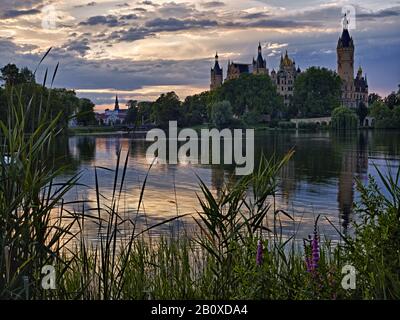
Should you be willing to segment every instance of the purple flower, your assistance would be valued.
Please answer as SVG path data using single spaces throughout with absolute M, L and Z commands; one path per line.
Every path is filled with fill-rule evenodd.
M 257 248 L 256 261 L 257 266 L 261 266 L 261 265 L 263 261 L 263 245 L 261 240 L 258 240 Z
M 319 264 L 320 256 L 319 237 L 317 227 L 318 221 L 318 217 L 315 223 L 313 236 L 309 236 L 310 246 L 310 252 L 305 245 L 306 258 L 305 259 L 307 271 L 313 273 L 317 270 Z
M 320 258 L 319 239 L 318 234 L 316 229 L 315 229 L 313 238 L 311 242 L 311 246 L 312 260 L 311 259 L 312 264 L 311 265 L 313 270 L 317 269 Z

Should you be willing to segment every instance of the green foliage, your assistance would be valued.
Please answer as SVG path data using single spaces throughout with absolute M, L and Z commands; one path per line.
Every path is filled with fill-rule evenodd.
M 211 118 L 213 125 L 214 125 L 218 128 L 229 127 L 233 120 L 233 116 L 232 107 L 229 101 L 221 101 L 223 102 L 218 102 L 213 104 L 211 108 Z
M 9 64 L 1 69 L 2 74 L 1 78 L 5 83 L 5 87 L 0 89 L 0 120 L 7 122 L 10 106 L 16 103 L 30 107 L 26 111 L 26 116 L 31 119 L 30 123 L 26 127 L 27 132 L 33 132 L 38 126 L 38 119 L 43 111 L 42 107 L 45 101 L 47 106 L 51 105 L 48 115 L 50 119 L 54 119 L 60 112 L 62 114 L 57 123 L 57 128 L 67 128 L 69 120 L 74 113 L 78 113 L 77 119 L 80 124 L 86 125 L 95 123 L 94 105 L 89 99 L 79 99 L 73 90 L 69 90 L 60 88 L 47 88 L 45 83 L 40 85 L 36 83 L 34 74 L 27 68 L 18 69 L 17 66 Z
M 346 107 L 340 107 L 333 110 L 332 115 L 331 125 L 334 130 L 340 131 L 344 131 L 357 129 L 358 125 L 358 121 L 357 116 L 353 111 Z
M 182 107 L 183 107 L 184 121 L 185 125 L 189 126 L 202 124 L 208 121 L 208 108 L 207 106 L 209 102 L 209 92 L 204 92 L 197 95 L 189 96 L 184 100 Z
M 138 124 L 138 113 L 139 115 L 138 106 L 138 102 L 135 100 L 129 100 L 127 104 L 128 108 L 127 115 L 125 121 L 125 123 L 130 124 Z
M 371 116 L 375 118 L 375 128 L 384 129 L 396 129 L 400 128 L 400 106 L 395 106 L 392 111 L 384 102 L 380 101 L 376 101 L 370 108 L 370 112 Z
M 368 104 L 371 105 L 375 103 L 377 101 L 382 101 L 382 97 L 378 94 L 374 93 L 370 93 L 372 94 L 369 94 L 368 99 Z
M 138 102 L 138 115 L 137 115 L 139 123 L 143 124 L 147 124 L 153 121 L 151 115 L 152 117 L 153 102 L 142 101 L 144 102 Z
M 346 247 L 347 257 L 352 263 L 358 272 L 357 277 L 357 295 L 363 296 L 367 299 L 400 299 L 400 167 L 394 172 L 390 171 L 387 175 L 382 174 L 376 166 L 380 181 L 384 187 L 383 189 L 379 187 L 374 178 L 370 177 L 369 185 L 364 186 L 359 180 L 357 184 L 357 188 L 361 196 L 361 200 L 356 207 L 356 212 L 359 218 L 355 223 L 355 228 L 356 238 L 346 238 Z
M 227 81 L 219 88 L 213 92 L 211 99 L 213 103 L 226 100 L 230 102 L 232 106 L 232 110 L 235 115 L 240 116 L 244 115 L 248 111 L 257 113 L 258 114 L 269 114 L 273 118 L 280 117 L 284 111 L 284 106 L 282 97 L 278 95 L 275 87 L 268 75 L 261 75 L 243 74 L 237 79 Z
M 399 95 L 394 92 L 390 93 L 385 99 L 385 104 L 386 104 L 388 108 L 392 110 L 395 106 L 399 106 L 400 104 L 400 100 Z
M 337 74 L 325 68 L 311 67 L 297 77 L 294 86 L 294 95 L 292 101 L 291 112 L 293 116 L 308 117 L 317 117 L 330 115 L 333 109 L 339 107 L 341 94 L 341 80 Z
M 15 92 L 14 86 L 8 86 L 6 90 L 8 95 L 8 117 L 6 121 L 0 120 L 0 135 L 1 139 L 0 162 L 0 297 L 10 299 L 28 299 L 34 296 L 38 298 L 42 296 L 39 279 L 41 268 L 45 265 L 62 263 L 61 253 L 66 243 L 59 240 L 70 235 L 71 228 L 76 218 L 73 213 L 62 212 L 58 218 L 66 218 L 61 228 L 61 222 L 53 219 L 55 211 L 63 202 L 63 198 L 76 182 L 79 177 L 75 176 L 65 182 L 56 184 L 54 180 L 64 170 L 63 166 L 56 168 L 54 161 L 49 161 L 48 155 L 53 149 L 54 139 L 60 132 L 58 125 L 63 115 L 61 111 L 56 115 L 52 114 L 53 110 L 47 102 L 46 89 L 38 91 L 38 87 L 34 86 L 33 95 L 40 93 L 42 96 L 36 97 L 40 113 L 32 113 L 32 99 L 21 91 Z M 28 103 L 24 104 L 25 99 Z
M 96 123 L 96 120 L 94 110 L 95 105 L 88 99 L 84 98 L 80 99 L 79 100 L 79 104 L 77 116 L 77 120 L 78 124 L 85 126 L 91 125 Z
M 170 93 L 163 94 L 156 100 L 152 106 L 152 117 L 156 124 L 161 127 L 168 127 L 169 121 L 178 121 L 178 124 L 182 122 L 182 109 L 181 102 L 175 92 L 168 92 Z
M 35 81 L 35 77 L 33 73 L 27 68 L 26 67 L 19 70 L 19 68 L 14 64 L 9 64 L 0 69 L 1 74 L 0 79 L 0 80 L 4 81 L 6 86 L 14 86 L 25 83 L 34 83 Z

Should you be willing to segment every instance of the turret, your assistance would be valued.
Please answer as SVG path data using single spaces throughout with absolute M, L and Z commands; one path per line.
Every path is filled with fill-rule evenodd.
M 215 61 L 214 68 L 211 69 L 211 78 L 210 89 L 213 90 L 221 86 L 223 81 L 223 70 L 220 66 L 219 64 L 219 60 L 218 53 L 216 53 L 215 57 Z

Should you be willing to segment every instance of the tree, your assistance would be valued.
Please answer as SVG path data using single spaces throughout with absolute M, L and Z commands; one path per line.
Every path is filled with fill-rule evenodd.
M 370 108 L 370 112 L 371 116 L 375 118 L 375 128 L 387 129 L 400 128 L 400 123 L 398 120 L 400 106 L 395 106 L 392 111 L 383 101 L 376 101 Z
M 365 118 L 367 117 L 368 113 L 368 109 L 364 102 L 360 102 L 358 105 L 356 112 L 358 116 L 359 120 L 360 127 L 361 126 L 363 126 Z
M 263 75 L 243 74 L 237 79 L 227 81 L 220 87 L 217 90 L 213 91 L 210 97 L 210 106 L 215 103 L 226 100 L 230 102 L 234 114 L 240 117 L 251 110 L 259 115 L 264 114 L 268 114 L 273 118 L 281 117 L 284 106 L 282 97 L 277 92 L 276 87 L 272 82 L 269 76 Z
M 183 109 L 184 119 L 185 125 L 191 126 L 192 125 L 197 125 L 202 124 L 208 120 L 208 111 L 207 107 L 209 96 L 209 92 L 203 92 L 203 93 L 191 96 L 186 97 L 186 98 L 182 105 Z
M 159 97 L 153 105 L 152 112 L 152 116 L 155 121 L 156 125 L 163 127 L 168 127 L 169 121 L 176 121 L 181 122 L 182 118 L 181 102 L 175 92 L 168 92 L 170 93 L 163 94 Z
M 368 104 L 371 105 L 375 102 L 378 101 L 382 101 L 382 97 L 378 94 L 374 93 L 370 93 L 372 94 L 369 94 L 368 99 Z
M 375 118 L 376 121 L 382 120 L 386 118 L 390 118 L 392 114 L 391 111 L 386 104 L 382 101 L 375 101 L 370 107 L 370 112 L 371 116 Z
M 137 123 L 138 117 L 138 104 L 137 100 L 129 100 L 127 103 L 128 108 L 127 115 L 125 121 L 128 124 L 133 124 Z
M 21 83 L 21 75 L 18 68 L 15 64 L 9 64 L 0 69 L 1 73 L 1 75 L 0 79 L 5 82 L 6 87 L 7 86 L 11 85 L 13 86 L 18 84 Z
M 140 123 L 142 124 L 146 124 L 153 121 L 151 117 L 152 116 L 153 102 L 144 101 L 138 103 L 138 113 L 137 117 Z
M 23 84 L 24 83 L 35 83 L 35 76 L 31 70 L 30 70 L 26 67 L 25 67 L 21 69 L 19 77 Z
M 225 100 L 225 101 L 214 103 L 211 108 L 211 118 L 212 122 L 217 128 L 221 128 L 225 126 L 229 126 L 232 123 L 233 117 L 232 107 L 230 102 Z
M 332 128 L 339 131 L 343 131 L 352 130 L 357 128 L 357 122 L 358 122 L 356 114 L 353 111 L 346 107 L 338 107 L 333 110 L 332 115 Z
M 385 103 L 388 107 L 388 108 L 392 110 L 395 106 L 400 105 L 400 101 L 398 96 L 397 96 L 395 92 L 390 93 L 385 99 Z
M 95 124 L 96 120 L 94 110 L 95 105 L 90 100 L 85 98 L 81 98 L 80 100 L 79 98 L 79 111 L 77 115 L 77 122 L 81 125 L 87 126 L 88 125 Z
M 294 93 L 292 101 L 293 104 L 291 108 L 292 112 L 302 117 L 314 117 L 327 116 L 331 114 L 332 110 L 340 106 L 341 90 L 341 78 L 334 72 L 325 68 L 311 67 L 297 77 L 294 86 Z

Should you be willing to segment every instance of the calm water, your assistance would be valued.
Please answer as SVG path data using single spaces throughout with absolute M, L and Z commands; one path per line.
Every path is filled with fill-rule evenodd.
M 294 147 L 296 151 L 294 157 L 281 173 L 277 203 L 277 207 L 285 210 L 295 217 L 295 223 L 283 218 L 283 225 L 285 232 L 295 232 L 299 238 L 307 236 L 312 230 L 314 218 L 319 214 L 327 217 L 343 231 L 348 229 L 353 218 L 352 204 L 357 198 L 354 177 L 366 183 L 369 174 L 376 176 L 374 165 L 386 172 L 399 166 L 400 158 L 400 132 L 392 131 L 382 132 L 364 131 L 347 136 L 340 136 L 329 132 L 313 133 L 256 133 L 256 164 L 263 152 L 268 158 L 273 154 L 282 155 Z M 145 158 L 146 149 L 149 144 L 142 140 L 133 138 L 127 135 L 118 136 L 78 136 L 61 139 L 57 145 L 56 153 L 71 167 L 62 179 L 66 179 L 74 173 L 81 172 L 82 176 L 80 182 L 87 186 L 77 187 L 68 195 L 69 200 L 84 200 L 95 201 L 95 183 L 94 166 L 115 169 L 118 150 L 122 149 L 122 159 L 129 152 L 129 160 L 121 204 L 127 217 L 132 218 L 136 215 L 136 209 L 141 187 L 149 167 Z M 158 165 L 151 169 L 144 196 L 144 205 L 137 219 L 146 225 L 150 225 L 179 214 L 191 213 L 195 215 L 199 205 L 195 194 L 199 191 L 197 174 L 216 194 L 230 178 L 235 168 L 229 166 Z M 100 168 L 98 172 L 102 194 L 106 197 L 110 197 L 113 189 L 114 173 Z M 193 226 L 193 220 L 189 217 L 154 231 L 155 235 Z M 337 235 L 326 219 L 321 219 L 320 231 L 335 239 Z M 93 225 L 93 232 L 89 232 L 91 237 L 96 238 L 96 229 Z

